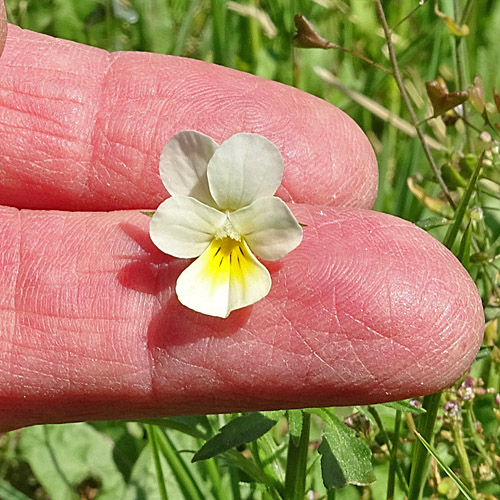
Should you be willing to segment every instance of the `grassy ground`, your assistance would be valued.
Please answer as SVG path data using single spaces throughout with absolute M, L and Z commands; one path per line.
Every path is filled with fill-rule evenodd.
M 496 259 L 500 242 L 498 129 L 487 122 L 500 121 L 491 88 L 500 84 L 497 68 L 500 57 L 500 3 L 493 1 L 445 0 L 420 4 L 415 1 L 382 2 L 389 27 L 394 27 L 393 43 L 401 79 L 419 122 L 432 115 L 425 83 L 442 76 L 451 92 L 469 87 L 476 75 L 481 75 L 486 103 L 481 99 L 481 86 L 478 79 L 465 106 L 467 125 L 450 111 L 445 116 L 420 124 L 421 131 L 434 139 L 433 167 L 409 125 L 396 125 L 386 112 L 407 122 L 412 120 L 394 77 L 386 40 L 374 0 L 242 0 L 233 3 L 222 0 L 6 0 L 8 20 L 23 27 L 111 50 L 141 50 L 180 55 L 211 61 L 296 86 L 338 106 L 354 118 L 370 138 L 378 156 L 381 176 L 376 209 L 416 222 L 453 249 L 479 285 L 488 321 L 483 358 L 475 362 L 471 375 L 443 393 L 423 400 L 428 413 L 422 417 L 412 406 L 353 408 L 317 411 L 161 419 L 154 422 L 105 422 L 31 428 L 0 437 L 0 499 L 175 499 L 306 498 L 347 499 L 418 498 L 423 487 L 423 498 L 499 498 L 500 379 L 497 322 L 499 297 Z M 389 70 L 385 72 L 344 50 L 300 49 L 292 46 L 295 13 L 304 14 L 324 38 Z M 430 470 L 413 431 L 415 424 L 433 445 Z M 230 421 L 227 445 L 208 439 Z M 209 440 L 203 453 L 210 458 L 190 464 L 193 453 Z M 453 210 L 446 194 L 464 210 Z M 258 8 L 260 18 L 249 15 Z

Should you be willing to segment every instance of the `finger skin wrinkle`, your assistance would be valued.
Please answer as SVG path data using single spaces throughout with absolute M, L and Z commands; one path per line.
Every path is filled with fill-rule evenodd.
M 194 129 L 213 137 L 219 144 L 237 132 L 252 132 L 261 134 L 279 146 L 285 163 L 283 186 L 277 193 L 287 201 L 370 207 L 376 198 L 377 170 L 375 155 L 366 137 L 348 116 L 323 100 L 282 84 L 199 61 L 158 54 L 134 53 L 108 53 L 102 50 L 30 32 L 11 26 L 0 67 L 0 148 L 5 144 L 24 153 L 0 166 L 3 172 L 24 172 L 23 180 L 34 179 L 28 197 L 23 183 L 1 181 L 0 203 L 24 208 L 82 210 L 111 210 L 156 207 L 166 196 L 158 174 L 158 163 L 161 150 L 167 141 L 180 130 Z M 43 177 L 38 176 L 33 161 L 42 157 L 55 160 Z M 44 187 L 57 184 L 50 196 L 44 196 Z
M 166 414 L 172 415 L 264 409 L 372 403 L 432 392 L 454 381 L 469 366 L 480 343 L 484 319 L 475 286 L 455 258 L 429 235 L 386 215 L 359 210 L 314 207 L 295 204 L 294 214 L 305 223 L 303 243 L 279 262 L 267 263 L 274 283 L 268 296 L 252 306 L 234 311 L 226 320 L 202 315 L 181 306 L 175 295 L 175 281 L 191 260 L 172 258 L 156 250 L 148 234 L 149 218 L 137 212 L 81 213 L 1 209 L 4 249 L 1 255 L 0 319 L 4 328 L 0 346 L 0 416 L 28 423 L 68 420 L 108 418 L 111 400 L 114 418 Z

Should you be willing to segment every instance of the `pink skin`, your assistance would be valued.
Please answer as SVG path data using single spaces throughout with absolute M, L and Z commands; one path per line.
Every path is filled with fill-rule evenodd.
M 376 193 L 375 159 L 368 141 L 350 119 L 329 104 L 284 86 L 203 63 L 157 55 L 132 53 L 109 55 L 100 50 L 31 33 L 9 25 L 9 35 L 0 65 L 0 204 L 0 234 L 1 255 L 0 278 L 0 430 L 37 423 L 365 403 L 399 399 L 433 392 L 455 381 L 471 363 L 482 339 L 483 310 L 475 286 L 453 255 L 429 235 L 403 220 L 368 210 Z M 278 191 L 305 226 L 303 244 L 279 262 L 267 263 L 274 281 L 269 296 L 255 305 L 232 313 L 227 320 L 204 316 L 180 306 L 173 291 L 177 277 L 190 261 L 164 256 L 148 239 L 148 218 L 137 209 L 153 208 L 167 196 L 157 174 L 160 149 L 174 132 L 193 127 L 220 141 L 241 130 L 259 132 L 277 143 L 285 159 L 284 186 Z

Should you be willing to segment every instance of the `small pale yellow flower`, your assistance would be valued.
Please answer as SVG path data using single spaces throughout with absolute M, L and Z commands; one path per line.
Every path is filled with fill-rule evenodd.
M 283 161 L 280 153 L 274 144 L 260 135 L 247 133 L 236 134 L 220 145 L 204 134 L 188 130 L 174 135 L 163 149 L 160 161 L 160 176 L 171 197 L 162 203 L 152 217 L 150 227 L 151 239 L 160 250 L 177 258 L 198 258 L 182 272 L 177 281 L 176 290 L 179 301 L 187 307 L 204 314 L 225 318 L 234 310 L 253 304 L 267 295 L 271 286 L 271 278 L 267 269 L 253 254 L 270 261 L 280 259 L 299 245 L 302 239 L 302 229 L 285 203 L 274 195 L 281 182 L 283 171 Z

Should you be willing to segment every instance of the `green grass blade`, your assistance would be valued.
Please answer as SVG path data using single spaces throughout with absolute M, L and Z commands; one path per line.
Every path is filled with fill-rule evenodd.
M 182 53 L 187 41 L 190 31 L 192 27 L 194 14 L 199 4 L 200 0 L 191 0 L 189 7 L 185 15 L 176 40 L 172 55 L 180 56 Z
M 32 500 L 27 496 L 25 494 L 18 490 L 6 481 L 0 477 L 0 498 L 4 500 Z
M 158 430 L 158 446 L 169 465 L 178 483 L 186 498 L 193 500 L 204 500 L 205 497 L 195 480 L 188 467 L 165 432 Z
M 434 449 L 416 430 L 415 434 L 418 439 L 422 445 L 435 459 L 440 466 L 452 480 L 460 490 L 467 500 L 475 500 L 475 498 L 463 482 L 456 475 L 451 469 L 439 456 Z
M 476 185 L 483 163 L 483 155 L 481 155 L 478 160 L 472 175 L 456 209 L 454 220 L 451 226 L 449 227 L 443 242 L 446 247 L 450 249 L 452 248 L 461 226 L 470 200 L 475 190 Z
M 428 468 L 429 458 L 426 448 L 422 445 L 420 441 L 416 441 L 413 448 L 413 452 L 412 465 L 410 477 L 408 500 L 417 500 L 420 498 Z M 419 417 L 421 423 L 420 427 L 421 435 L 424 436 L 427 442 L 432 442 L 434 432 L 434 428 L 441 397 L 441 391 L 424 397 L 423 408 L 428 412 Z
M 168 500 L 167 489 L 166 491 L 165 480 L 162 468 L 158 447 L 157 432 L 156 428 L 153 425 L 147 424 L 145 425 L 146 430 L 151 447 L 157 476 L 158 487 L 161 499 L 162 500 Z
M 213 59 L 214 63 L 230 67 L 227 47 L 226 32 L 226 24 L 227 12 L 225 3 L 225 0 L 211 0 L 212 28 L 212 37 Z

